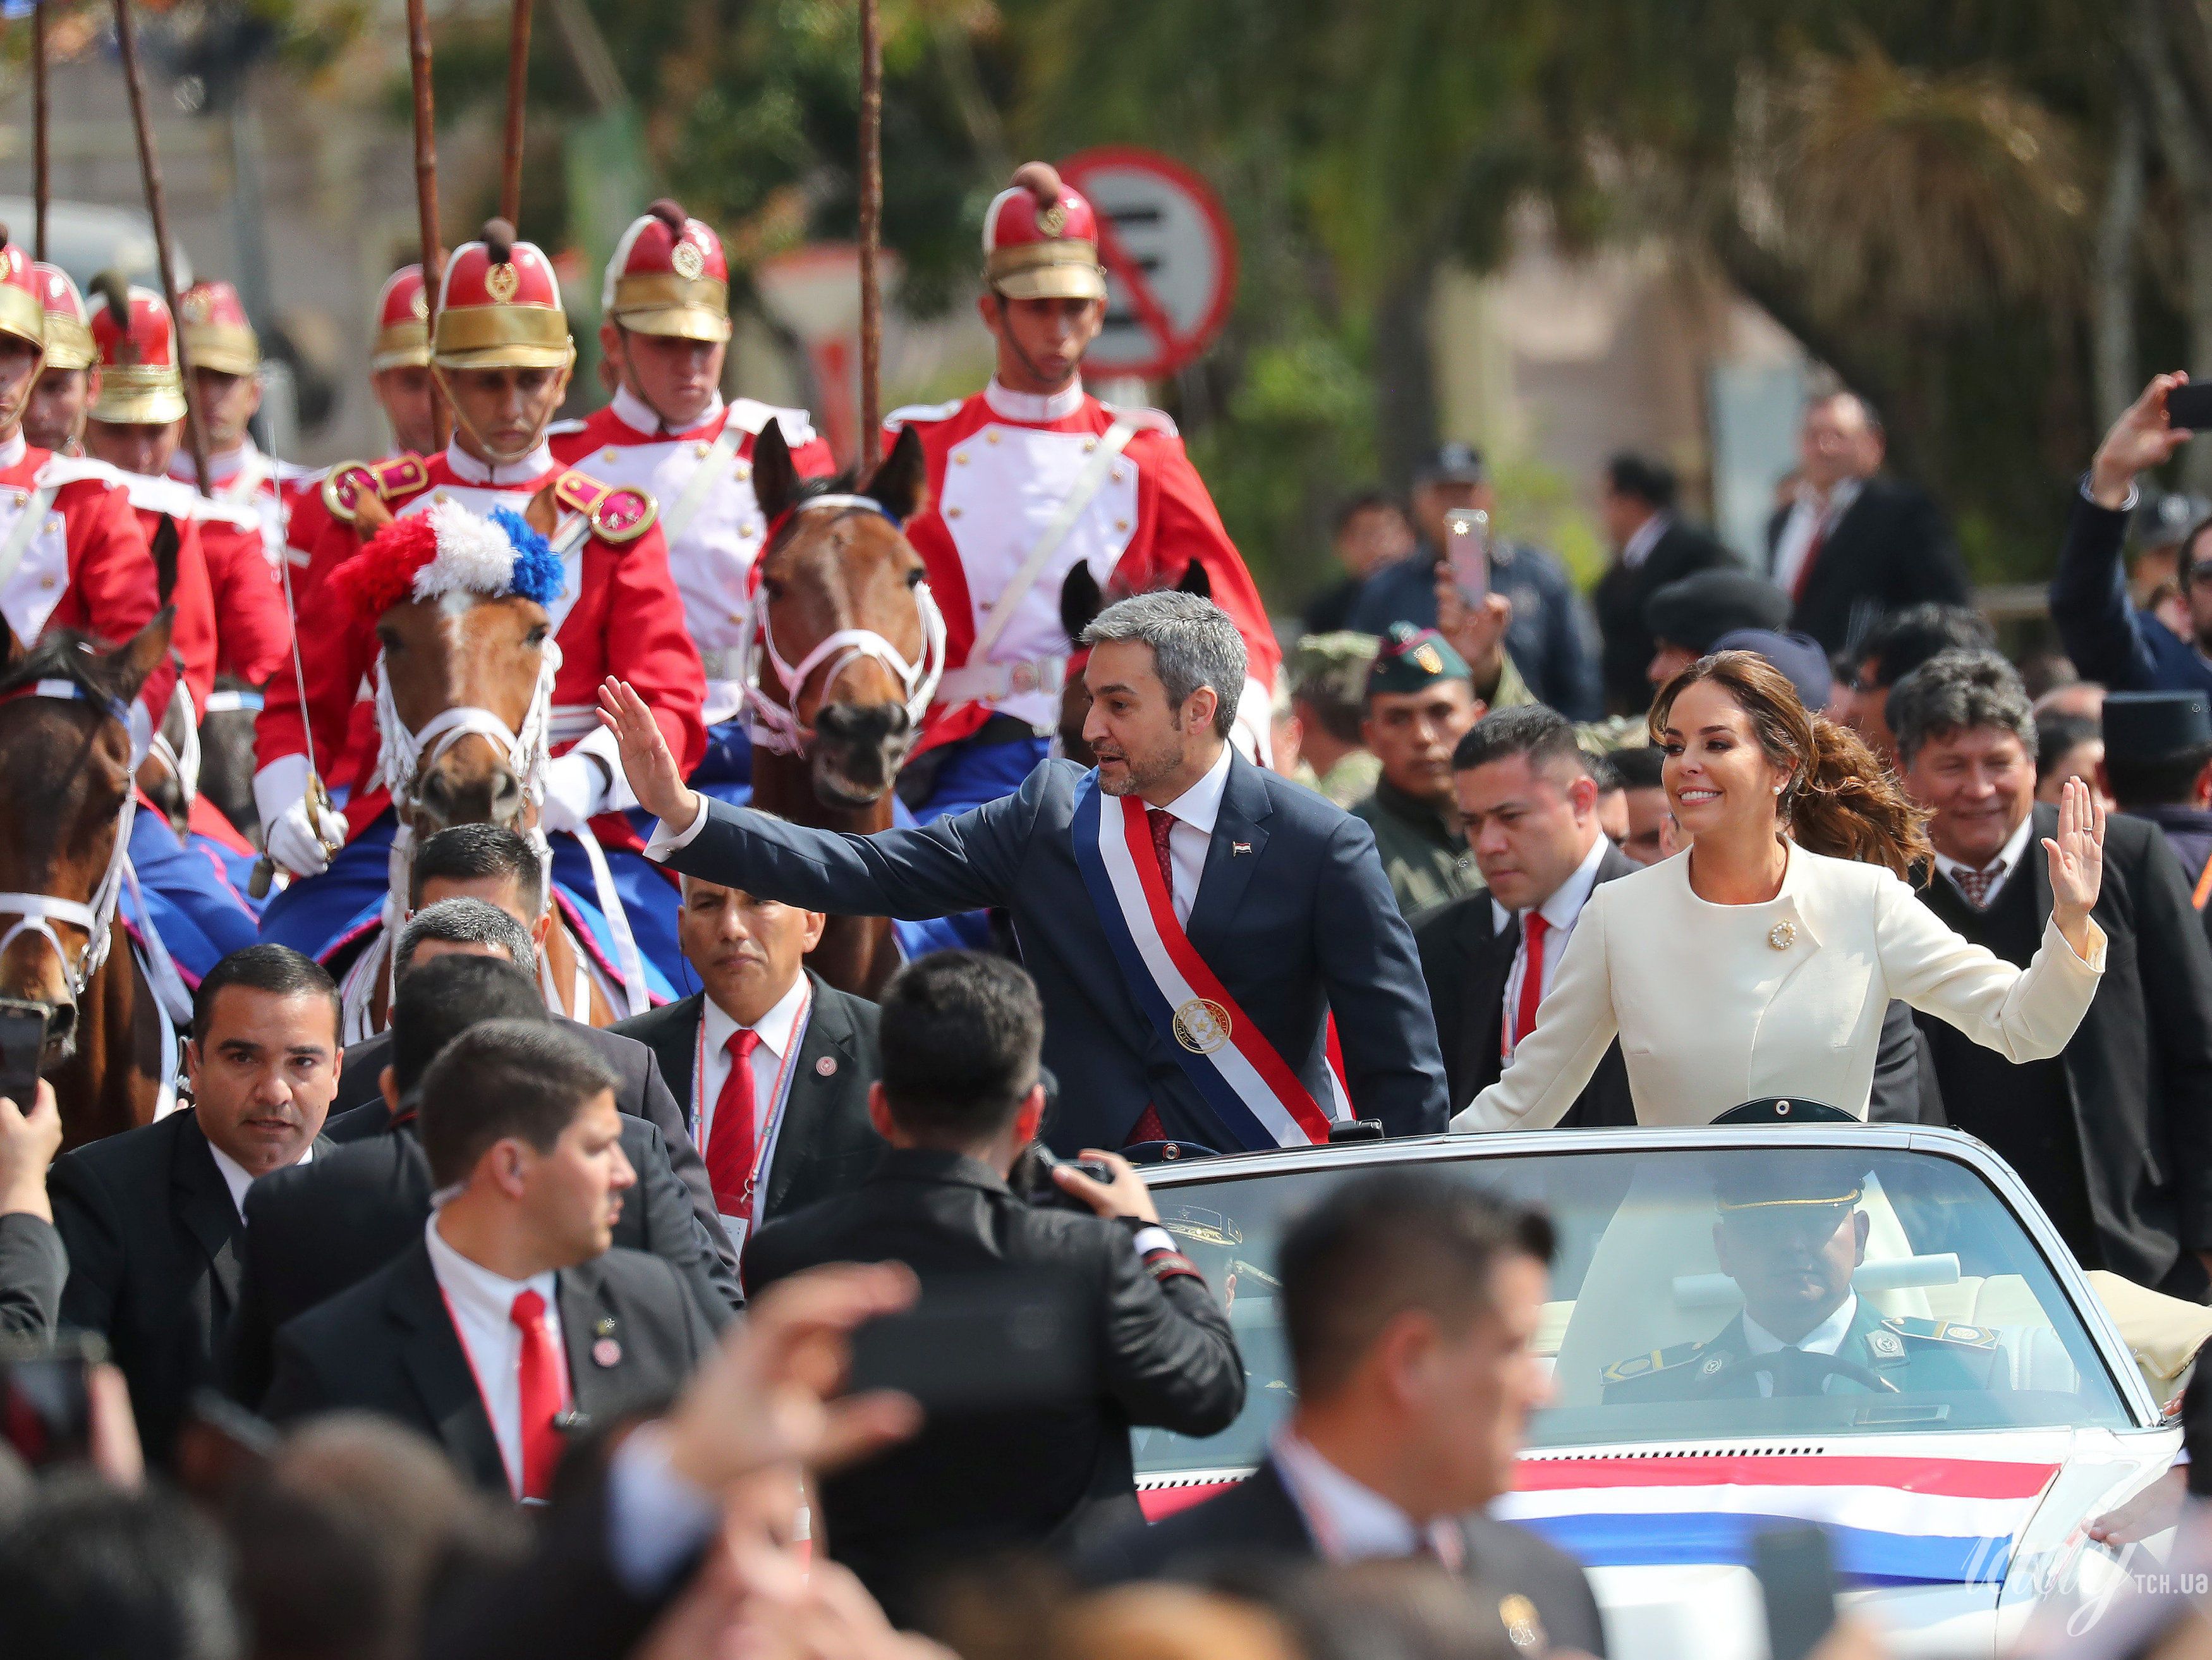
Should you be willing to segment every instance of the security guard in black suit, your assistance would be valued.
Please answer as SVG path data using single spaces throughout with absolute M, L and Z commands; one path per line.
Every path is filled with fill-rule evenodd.
M 1860 1206 L 1867 1172 L 1863 1160 L 1850 1154 L 1805 1153 L 1730 1161 L 1717 1182 L 1714 1243 L 1720 1266 L 1743 1293 L 1745 1309 L 1714 1337 L 1629 1357 L 1604 1370 L 1607 1403 L 1834 1394 L 1978 1391 L 1999 1385 L 2006 1375 L 2002 1352 L 1994 1330 L 1948 1321 L 1883 1316 L 1853 1290 L 1852 1276 L 1863 1260 L 1871 1220 Z

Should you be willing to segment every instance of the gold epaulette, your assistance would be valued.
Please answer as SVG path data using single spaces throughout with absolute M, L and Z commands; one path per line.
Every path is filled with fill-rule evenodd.
M 658 520 L 658 504 L 651 492 L 632 486 L 609 486 L 573 468 L 562 473 L 554 483 L 554 500 L 560 508 L 586 515 L 596 535 L 609 544 L 623 544 L 640 538 Z
M 427 465 L 419 455 L 407 453 L 380 461 L 343 463 L 330 469 L 321 485 L 322 502 L 333 518 L 348 525 L 356 522 L 361 501 L 370 496 L 383 502 L 420 489 L 428 483 Z

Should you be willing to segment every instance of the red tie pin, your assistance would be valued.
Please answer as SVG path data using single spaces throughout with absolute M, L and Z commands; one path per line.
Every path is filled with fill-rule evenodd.
M 815 1067 L 817 1075 L 826 1079 L 835 1074 L 837 1070 L 837 1062 L 833 1056 L 824 1055 L 817 1059 Z
M 597 1340 L 592 1347 L 591 1355 L 595 1365 L 604 1369 L 612 1368 L 621 1362 L 623 1353 L 619 1343 L 611 1337 Z

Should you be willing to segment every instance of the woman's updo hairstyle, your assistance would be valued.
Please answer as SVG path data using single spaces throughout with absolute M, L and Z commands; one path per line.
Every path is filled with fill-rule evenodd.
M 1757 653 L 1734 649 L 1707 655 L 1681 671 L 1659 691 L 1647 721 L 1652 742 L 1660 743 L 1675 701 L 1692 685 L 1708 680 L 1722 687 L 1745 714 L 1769 763 L 1787 774 L 1778 811 L 1794 840 L 1814 854 L 1885 866 L 1901 878 L 1932 857 L 1924 827 L 1929 815 L 1905 795 L 1888 769 L 1850 729 L 1805 708 L 1790 679 Z

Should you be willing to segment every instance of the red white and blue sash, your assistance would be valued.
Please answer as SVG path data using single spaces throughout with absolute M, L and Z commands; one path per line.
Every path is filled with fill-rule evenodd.
M 1072 827 L 1073 850 L 1079 871 L 1132 994 L 1218 1117 L 1246 1151 L 1326 1143 L 1331 1119 L 1194 948 L 1174 913 L 1170 893 L 1161 878 L 1140 798 L 1109 798 L 1100 790 L 1095 769 L 1078 785 Z

